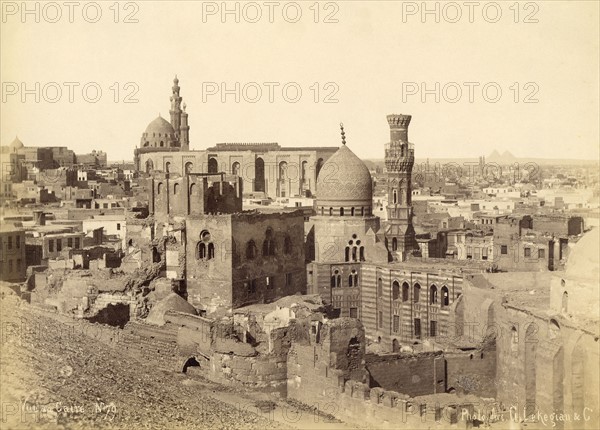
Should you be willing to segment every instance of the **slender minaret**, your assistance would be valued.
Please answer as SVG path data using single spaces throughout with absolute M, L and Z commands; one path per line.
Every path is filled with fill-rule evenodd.
M 189 130 L 190 128 L 188 124 L 188 115 L 186 111 L 186 105 L 184 101 L 183 105 L 183 109 L 181 113 L 181 123 L 179 131 L 181 148 L 184 152 L 189 150 Z
M 174 84 L 172 88 L 172 95 L 170 99 L 171 103 L 170 115 L 171 119 L 171 124 L 176 133 L 178 134 L 177 137 L 179 140 L 179 134 L 181 123 L 181 105 L 182 99 L 180 96 L 180 92 L 179 81 L 176 75 L 174 79 Z
M 411 115 L 394 114 L 386 116 L 390 127 L 390 141 L 385 147 L 385 163 L 388 181 L 388 223 L 385 236 L 388 241 L 388 246 L 394 259 L 404 260 L 409 252 L 417 247 L 414 229 L 412 223 L 412 207 L 411 196 L 412 192 L 411 177 L 414 160 L 414 147 L 408 140 L 408 129 L 411 119 Z

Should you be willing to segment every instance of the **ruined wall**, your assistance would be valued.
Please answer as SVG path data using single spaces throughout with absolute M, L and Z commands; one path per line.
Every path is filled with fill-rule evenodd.
M 304 220 L 302 211 L 296 211 L 291 213 L 275 213 L 271 214 L 251 213 L 236 214 L 232 216 L 232 237 L 233 289 L 232 294 L 233 306 L 238 307 L 244 304 L 260 302 L 269 302 L 281 297 L 298 293 L 306 294 L 306 273 L 304 253 Z M 253 257 L 249 256 L 247 251 L 251 241 L 254 243 L 255 253 Z M 266 241 L 270 241 L 270 252 L 266 252 Z
M 497 392 L 496 387 L 496 354 L 495 343 L 484 348 L 468 351 L 452 353 L 444 353 L 446 365 L 446 391 L 461 394 L 473 394 L 483 397 L 496 397 Z
M 370 386 L 403 393 L 413 397 L 423 395 L 446 392 L 446 377 L 444 357 L 440 351 L 432 353 L 408 354 L 396 354 L 385 356 L 366 355 L 366 366 L 370 376 Z

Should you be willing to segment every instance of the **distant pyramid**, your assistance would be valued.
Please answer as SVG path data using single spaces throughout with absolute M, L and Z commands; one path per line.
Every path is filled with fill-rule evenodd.
M 501 157 L 497 150 L 495 150 L 486 158 L 491 159 L 497 159 L 501 158 Z
M 506 159 L 514 159 L 516 158 L 513 154 L 506 150 L 506 152 L 505 150 L 501 156 L 501 158 Z

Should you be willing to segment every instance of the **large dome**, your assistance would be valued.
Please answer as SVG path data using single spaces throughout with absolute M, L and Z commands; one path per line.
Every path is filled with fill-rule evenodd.
M 327 212 L 331 207 L 339 214 L 339 208 L 344 208 L 340 215 L 351 215 L 350 211 L 354 209 L 370 215 L 372 203 L 372 181 L 370 173 L 366 166 L 346 145 L 342 145 L 323 165 L 318 175 L 316 191 L 318 208 L 323 208 Z
M 575 245 L 571 251 L 566 263 L 566 278 L 575 278 L 586 279 L 591 281 L 598 282 L 600 275 L 600 237 L 598 228 L 594 228 L 585 234 Z
M 168 135 L 174 136 L 175 132 L 171 124 L 166 120 L 159 115 L 156 119 L 149 123 L 145 131 L 150 137 L 158 137 L 159 135 L 164 136 L 170 136 Z M 156 133 L 156 136 L 153 136 L 152 133 Z
M 178 137 L 172 125 L 166 120 L 160 116 L 151 122 L 150 122 L 142 136 L 141 141 L 141 147 L 166 148 L 179 147 Z

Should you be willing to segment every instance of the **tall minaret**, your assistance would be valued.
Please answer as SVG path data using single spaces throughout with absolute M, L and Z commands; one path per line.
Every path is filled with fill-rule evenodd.
M 183 109 L 181 113 L 181 121 L 179 133 L 180 139 L 181 148 L 184 152 L 189 150 L 189 130 L 190 128 L 188 124 L 188 115 L 186 111 L 186 105 L 184 101 L 183 105 Z
M 388 191 L 388 223 L 385 235 L 388 242 L 388 246 L 394 259 L 404 260 L 410 251 L 417 248 L 414 229 L 412 223 L 412 209 L 411 196 L 412 192 L 411 179 L 412 170 L 414 163 L 414 147 L 408 140 L 408 129 L 411 119 L 411 115 L 394 114 L 386 116 L 390 127 L 390 142 L 385 145 L 385 164 L 387 173 Z
M 170 99 L 171 103 L 170 115 L 171 117 L 171 124 L 178 135 L 177 138 L 179 139 L 179 135 L 181 123 L 181 105 L 182 99 L 180 96 L 180 88 L 178 84 L 179 81 L 176 75 L 174 79 L 174 84 L 172 88 L 172 95 Z

